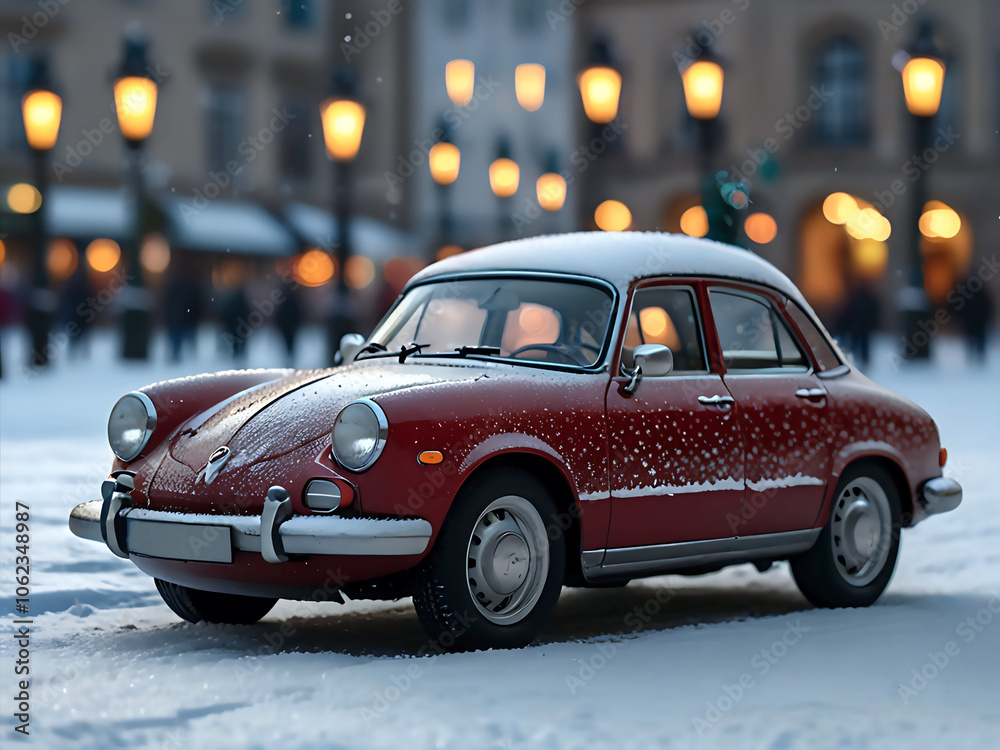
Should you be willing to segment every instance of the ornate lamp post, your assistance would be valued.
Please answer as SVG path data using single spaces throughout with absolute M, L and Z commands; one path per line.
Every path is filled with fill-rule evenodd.
M 491 164 L 489 168 L 489 177 L 491 189 L 497 197 L 501 199 L 501 212 L 499 216 L 499 229 L 500 239 L 505 239 L 508 232 L 508 220 L 506 208 L 509 200 L 516 194 L 519 185 L 520 175 L 519 165 L 511 157 L 511 150 L 508 138 L 504 137 L 498 140 L 497 157 Z
M 902 71 L 902 79 L 907 109 L 914 118 L 914 154 L 921 154 L 932 145 L 932 120 L 939 108 L 945 73 L 945 65 L 934 41 L 932 24 L 927 17 L 920 20 L 916 39 L 909 52 L 910 57 Z M 899 303 L 906 344 L 903 355 L 913 359 L 928 359 L 930 355 L 930 337 L 919 325 L 931 315 L 931 303 L 924 286 L 919 222 L 926 202 L 926 173 L 913 184 L 911 191 L 911 218 L 910 269 L 908 285 L 901 293 Z
M 47 260 L 47 238 L 45 224 L 45 214 L 48 202 L 46 156 L 56 143 L 62 112 L 62 99 L 53 89 L 46 60 L 40 59 L 35 61 L 27 90 L 22 99 L 22 111 L 26 136 L 33 155 L 36 187 L 41 197 L 41 204 L 34 214 L 32 224 L 33 246 L 33 269 L 32 290 L 29 302 L 28 323 L 32 344 L 29 367 L 45 367 L 48 362 L 48 337 L 55 305 L 55 298 L 48 285 Z
M 356 79 L 352 68 L 343 65 L 334 72 L 329 96 L 321 103 L 320 108 L 326 151 L 335 168 L 335 190 L 334 209 L 337 227 L 337 302 L 328 329 L 329 353 L 332 362 L 343 336 L 355 330 L 356 322 L 350 299 L 346 276 L 347 265 L 352 253 L 350 225 L 352 206 L 352 185 L 350 168 L 359 151 L 366 118 L 366 108 L 357 95 Z
M 442 247 L 452 242 L 453 226 L 453 218 L 451 210 L 451 187 L 458 178 L 461 158 L 460 150 L 452 141 L 450 128 L 442 119 L 437 128 L 441 134 L 439 140 L 431 148 L 428 155 L 428 163 L 432 178 L 439 187 L 440 203 L 440 221 L 438 247 Z
M 699 170 L 701 174 L 701 199 L 708 218 L 708 238 L 734 244 L 737 230 L 733 205 L 723 197 L 718 179 L 712 167 L 712 163 L 717 144 L 718 122 L 724 86 L 724 72 L 721 62 L 706 44 L 698 57 L 683 64 L 680 68 L 687 112 L 697 122 L 699 138 Z
M 142 360 L 147 359 L 150 330 L 150 307 L 148 293 L 144 287 L 140 251 L 144 206 L 142 175 L 143 146 L 153 129 L 158 91 L 158 85 L 151 75 L 147 54 L 147 42 L 140 28 L 130 25 L 125 32 L 123 60 L 114 80 L 114 97 L 119 127 L 128 147 L 130 176 L 135 206 L 132 231 L 126 241 L 127 275 L 128 294 L 124 297 L 123 328 L 123 358 Z

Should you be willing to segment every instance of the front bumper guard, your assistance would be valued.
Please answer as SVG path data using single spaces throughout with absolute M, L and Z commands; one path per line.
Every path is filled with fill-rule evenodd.
M 956 480 L 946 477 L 938 477 L 926 481 L 921 487 L 918 494 L 921 505 L 928 515 L 932 515 L 952 511 L 960 505 L 963 495 L 962 487 Z
M 431 523 L 422 519 L 373 519 L 293 514 L 288 492 L 280 487 L 271 487 L 261 516 L 216 515 L 159 511 L 129 506 L 132 477 L 121 475 L 108 481 L 102 489 L 105 499 L 86 502 L 76 506 L 70 514 L 69 529 L 78 537 L 107 544 L 116 555 L 127 558 L 130 554 L 184 561 L 229 563 L 233 562 L 233 550 L 259 553 L 270 563 L 286 562 L 291 555 L 400 556 L 422 554 L 426 549 L 432 534 Z

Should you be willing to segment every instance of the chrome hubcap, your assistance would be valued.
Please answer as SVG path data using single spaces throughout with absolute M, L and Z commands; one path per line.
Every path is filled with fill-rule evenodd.
M 497 624 L 514 624 L 528 615 L 541 595 L 548 572 L 549 546 L 542 520 L 534 506 L 524 498 L 512 495 L 496 499 L 484 510 L 475 524 L 469 543 L 467 558 L 469 591 L 478 610 L 488 620 Z
M 888 499 L 883 489 L 875 480 L 865 477 L 859 477 L 848 484 L 835 500 L 832 521 L 832 543 L 834 556 L 838 570 L 846 582 L 859 587 L 867 585 L 881 573 L 887 559 L 891 542 L 891 516 Z

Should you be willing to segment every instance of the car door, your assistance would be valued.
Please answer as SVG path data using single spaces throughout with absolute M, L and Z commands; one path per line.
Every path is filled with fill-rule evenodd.
M 812 528 L 821 508 L 829 470 L 832 409 L 826 387 L 814 373 L 804 345 L 796 339 L 774 300 L 761 291 L 731 286 L 711 286 L 708 292 L 713 320 L 725 368 L 724 382 L 736 400 L 746 450 L 745 465 L 747 489 L 738 533 L 739 537 Z
M 614 377 L 607 394 L 606 407 L 609 429 L 611 516 L 607 549 L 733 537 L 739 523 L 744 489 L 743 466 L 743 444 L 737 406 L 719 374 L 710 371 L 696 285 L 681 283 L 653 283 L 634 290 L 619 362 L 627 372 L 632 368 L 631 352 L 637 344 L 666 344 L 673 352 L 674 370 L 663 377 L 643 377 L 632 395 L 624 391 L 629 377 Z

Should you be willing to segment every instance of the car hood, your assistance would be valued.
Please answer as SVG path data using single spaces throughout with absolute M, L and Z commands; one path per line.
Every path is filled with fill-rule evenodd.
M 339 411 L 351 401 L 448 381 L 474 379 L 482 368 L 416 365 L 368 360 L 334 370 L 298 371 L 284 378 L 250 388 L 190 419 L 172 438 L 169 450 L 171 458 L 195 472 L 201 471 L 214 451 L 221 446 L 228 446 L 233 454 L 225 471 L 285 455 L 328 434 Z

